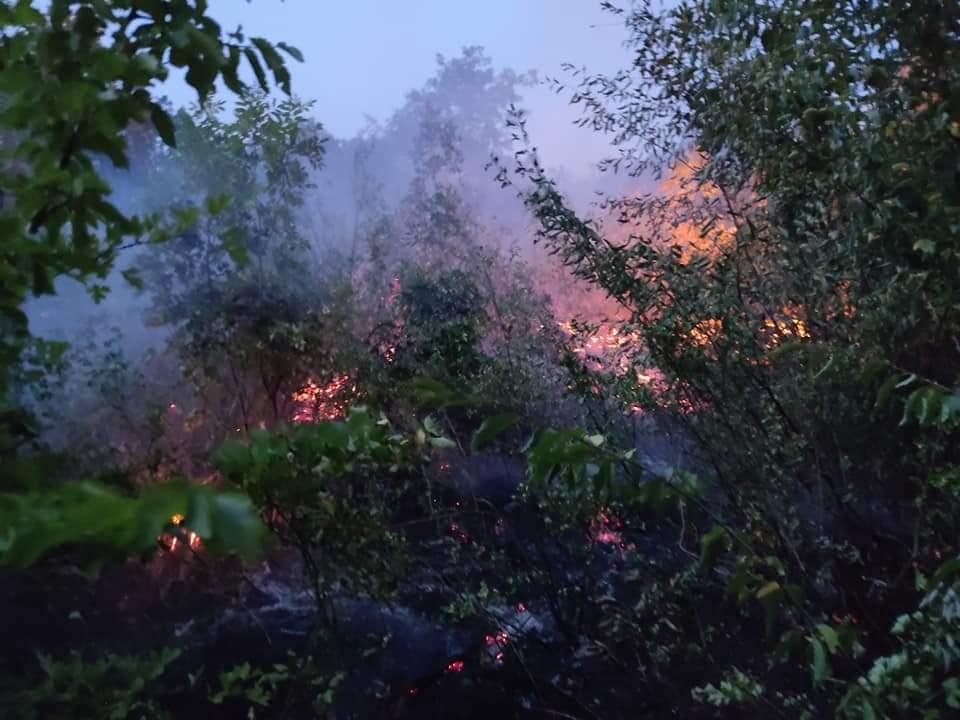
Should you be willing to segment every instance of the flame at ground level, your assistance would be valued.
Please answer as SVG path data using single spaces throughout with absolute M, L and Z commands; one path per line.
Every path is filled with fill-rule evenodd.
M 171 533 L 165 533 L 160 536 L 160 540 L 166 547 L 169 552 L 175 552 L 182 539 L 177 534 Z M 198 550 L 202 546 L 202 541 L 198 534 L 183 527 L 185 533 L 187 546 L 194 551 Z M 181 528 L 185 518 L 182 514 L 177 513 L 170 518 L 170 523 Z

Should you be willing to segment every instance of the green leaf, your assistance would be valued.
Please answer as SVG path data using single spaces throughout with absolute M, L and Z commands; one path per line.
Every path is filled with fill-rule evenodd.
M 211 511 L 212 539 L 217 542 L 215 546 L 226 552 L 234 552 L 242 558 L 251 559 L 257 555 L 264 539 L 265 529 L 247 496 L 230 493 L 214 495 Z
M 412 395 L 419 405 L 425 409 L 433 409 L 474 406 L 478 404 L 478 399 L 467 394 L 451 389 L 441 382 L 433 378 L 419 377 L 412 381 L 410 388 Z
M 299 49 L 284 42 L 277 43 L 277 48 L 283 51 L 297 61 L 303 63 L 304 61 L 304 57 L 302 53 Z
M 783 589 L 777 581 L 770 581 L 763 585 L 756 593 L 756 597 L 761 603 L 764 609 L 765 621 L 765 631 L 768 637 L 772 634 L 776 617 L 777 610 L 784 596 Z
M 21 493 L 0 493 L 0 527 L 9 528 L 8 541 L 0 550 L 0 566 L 28 567 L 54 549 L 74 545 L 84 545 L 94 559 L 98 549 L 101 557 L 121 553 L 136 553 L 154 547 L 158 535 L 167 527 L 172 515 L 186 511 L 192 493 L 210 496 L 210 488 L 192 486 L 180 480 L 145 488 L 141 496 L 128 497 L 98 482 L 66 483 L 54 489 Z M 227 494 L 214 496 L 211 546 L 215 551 L 230 552 L 238 551 L 248 557 L 255 553 L 261 541 L 259 518 L 246 497 Z
M 263 38 L 255 37 L 250 41 L 260 52 L 264 60 L 273 73 L 275 81 L 280 88 L 288 95 L 291 89 L 290 84 L 290 74 L 281 55 L 276 50 L 271 43 Z
M 144 286 L 144 281 L 138 269 L 133 267 L 123 269 L 121 272 L 122 277 L 133 287 L 138 290 L 143 290 Z
M 839 638 L 835 630 L 827 624 L 818 624 L 816 627 L 817 632 L 824 643 L 825 643 L 830 654 L 835 654 L 839 647 Z
M 158 103 L 151 103 L 150 110 L 151 121 L 164 143 L 170 147 L 176 147 L 176 135 L 174 122 L 168 113 Z
M 228 193 L 221 193 L 207 196 L 205 203 L 205 208 L 208 214 L 213 215 L 217 215 L 223 212 L 231 202 L 231 195 Z
M 250 258 L 245 243 L 246 233 L 241 227 L 232 227 L 223 234 L 221 246 L 233 262 L 240 266 L 244 266 L 249 263 Z
M 457 447 L 456 443 L 451 439 L 444 437 L 430 437 L 429 440 L 430 445 L 439 449 L 451 449 Z
M 770 581 L 765 584 L 757 591 L 756 596 L 757 599 L 763 601 L 767 600 L 776 593 L 781 592 L 781 585 L 776 581 Z
M 423 424 L 424 429 L 429 435 L 438 436 L 442 435 L 442 431 L 435 418 L 431 416 L 424 417 Z
M 212 64 L 215 67 L 223 66 L 227 61 L 223 54 L 221 44 L 216 36 L 201 29 L 195 26 L 190 26 L 188 29 L 189 38 L 203 53 L 205 61 Z
M 941 405 L 940 420 L 941 423 L 945 423 L 959 413 L 960 413 L 960 394 L 956 393 L 953 393 L 944 399 Z
M 471 451 L 478 452 L 487 446 L 506 430 L 518 422 L 519 418 L 514 415 L 503 414 L 487 417 L 473 435 L 471 443 Z
M 897 386 L 898 382 L 898 376 L 891 376 L 882 384 L 878 391 L 874 407 L 878 409 L 886 405 Z
M 774 651 L 773 655 L 776 660 L 780 662 L 788 662 L 796 652 L 803 649 L 804 632 L 802 628 L 797 627 L 784 632 L 781 637 Z
M 905 388 L 917 380 L 919 377 L 915 374 L 909 374 L 903 378 L 903 379 L 896 383 L 895 388 L 900 389 Z
M 207 488 L 197 488 L 190 496 L 184 520 L 184 524 L 206 541 L 212 534 L 212 523 L 211 494 Z
M 960 710 L 960 680 L 955 677 L 946 679 L 941 683 L 945 693 L 945 701 L 948 707 Z
M 243 52 L 257 80 L 258 84 L 262 91 L 267 92 L 269 89 L 265 71 L 255 51 L 251 48 L 244 48 Z
M 822 642 L 815 638 L 810 638 L 810 643 L 813 650 L 813 660 L 811 665 L 812 681 L 814 687 L 819 687 L 822 683 L 830 674 L 830 666 L 826 650 Z
M 930 580 L 929 587 L 936 587 L 957 576 L 960 572 L 960 555 L 943 563 L 936 571 Z
M 708 570 L 713 566 L 720 555 L 730 547 L 731 541 L 729 534 L 722 526 L 715 526 L 701 538 L 701 551 L 700 566 L 704 571 Z

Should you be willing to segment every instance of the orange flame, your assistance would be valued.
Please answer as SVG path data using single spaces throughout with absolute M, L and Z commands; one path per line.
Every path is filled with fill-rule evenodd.
M 339 419 L 346 416 L 348 397 L 356 392 L 356 384 L 351 384 L 350 376 L 343 374 L 334 376 L 330 381 L 323 385 L 318 385 L 314 380 L 309 380 L 306 384 L 293 394 L 291 399 L 297 404 L 291 419 L 295 422 L 304 423 L 327 421 Z
M 180 538 L 175 534 L 162 534 L 161 538 L 165 543 L 169 552 L 175 552 L 180 543 Z M 201 539 L 198 534 L 190 530 L 186 530 L 187 544 L 190 549 L 194 551 L 198 550 L 202 545 Z M 180 527 L 184 521 L 184 515 L 177 513 L 171 517 L 170 523 L 174 525 Z

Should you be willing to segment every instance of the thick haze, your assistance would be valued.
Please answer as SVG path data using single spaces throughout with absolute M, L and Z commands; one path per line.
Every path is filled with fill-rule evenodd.
M 305 55 L 305 63 L 290 62 L 295 96 L 314 103 L 311 117 L 322 124 L 329 140 L 322 170 L 311 177 L 313 185 L 299 219 L 307 238 L 317 246 L 346 248 L 357 235 L 363 208 L 354 191 L 368 171 L 390 212 L 395 214 L 410 190 L 422 123 L 431 121 L 435 108 L 470 107 L 500 127 L 505 98 L 513 97 L 528 114 L 528 128 L 543 162 L 572 202 L 582 210 L 595 198 L 593 191 L 603 186 L 608 190 L 623 179 L 600 177 L 595 164 L 612 152 L 603 135 L 574 124 L 581 111 L 568 103 L 572 91 L 554 93 L 546 80 L 565 77 L 564 62 L 605 74 L 630 63 L 621 21 L 601 9 L 599 0 L 488 0 L 482 3 L 442 0 L 356 0 L 347 3 L 318 0 L 210 0 L 211 13 L 228 33 L 241 25 L 245 34 L 297 46 Z M 96 306 L 76 283 L 63 278 L 57 284 L 58 296 L 37 299 L 28 308 L 34 332 L 49 337 L 67 338 L 118 325 L 129 343 L 140 348 L 154 344 L 164 333 L 142 325 L 148 298 L 135 292 L 119 277 L 119 269 L 134 261 L 134 255 L 126 254 L 107 283 L 112 289 L 104 302 Z M 502 249 L 532 250 L 535 228 L 511 190 L 501 190 L 485 166 L 490 156 L 484 145 L 498 129 L 464 129 L 464 155 L 457 186 L 488 241 Z M 136 174 L 114 173 L 114 199 L 126 210 L 143 191 Z M 173 71 L 163 91 L 174 108 L 191 106 L 198 99 L 181 77 Z M 493 78 L 463 70 L 461 59 L 479 51 L 492 62 Z M 367 147 L 371 154 L 364 172 L 356 163 Z M 404 226 L 399 220 L 392 242 L 398 245 Z M 533 85 L 522 80 L 531 70 L 539 80 Z M 219 93 L 230 107 L 230 93 Z M 209 194 L 224 188 L 206 188 Z
M 622 23 L 600 8 L 600 0 L 488 0 L 481 2 L 438 0 L 354 0 L 350 2 L 328 2 L 324 0 L 210 0 L 211 13 L 227 31 L 242 25 L 244 32 L 295 45 L 305 54 L 305 63 L 292 63 L 294 93 L 304 99 L 316 101 L 315 116 L 335 138 L 352 137 L 366 125 L 368 116 L 383 122 L 402 104 L 407 93 L 422 86 L 436 72 L 436 56 L 456 57 L 466 46 L 483 46 L 498 70 L 508 68 L 520 73 L 534 69 L 540 78 L 563 76 L 563 62 L 605 72 L 623 66 L 627 56 Z M 530 112 L 529 127 L 548 167 L 561 169 L 565 175 L 583 178 L 609 148 L 598 134 L 571 124 L 579 115 L 568 103 L 568 95 L 556 96 L 544 86 L 524 89 L 522 106 Z M 167 93 L 174 105 L 185 105 L 196 99 L 180 78 L 171 78 Z

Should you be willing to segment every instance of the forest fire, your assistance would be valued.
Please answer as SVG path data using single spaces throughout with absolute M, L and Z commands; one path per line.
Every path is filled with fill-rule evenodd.
M 487 634 L 484 639 L 484 643 L 488 657 L 497 665 L 502 665 L 505 659 L 505 650 L 509 642 L 509 636 L 506 631 L 500 630 L 495 635 L 491 634 Z
M 618 518 L 606 510 L 600 510 L 590 523 L 590 534 L 594 542 L 603 544 L 618 545 L 622 545 L 622 537 L 620 530 L 623 526 L 623 522 Z
M 617 370 L 626 371 L 629 366 L 628 352 L 639 348 L 641 343 L 640 332 L 633 330 L 627 330 L 610 323 L 603 323 L 589 327 L 570 320 L 557 323 L 563 332 L 571 341 L 571 350 L 594 370 L 603 371 Z
M 767 332 L 768 338 L 767 342 L 768 348 L 772 349 L 788 338 L 809 339 L 811 336 L 806 323 L 794 312 L 787 315 L 786 319 L 780 320 L 775 320 L 768 318 L 764 321 L 764 327 Z
M 667 200 L 665 221 L 651 226 L 645 218 L 624 212 L 618 225 L 607 229 L 614 241 L 624 246 L 639 242 L 636 232 L 647 236 L 660 251 L 682 265 L 688 265 L 698 258 L 713 264 L 725 256 L 737 234 L 739 221 L 737 212 L 731 209 L 729 216 L 712 208 L 711 203 L 723 195 L 717 187 L 699 177 L 709 158 L 697 151 L 680 159 L 659 187 L 659 194 Z M 634 389 L 646 388 L 660 405 L 662 401 L 682 413 L 694 412 L 696 401 L 670 382 L 660 369 L 644 362 L 645 345 L 642 331 L 625 321 L 623 308 L 607 297 L 588 292 L 571 304 L 569 297 L 559 299 L 559 305 L 571 312 L 583 304 L 594 323 L 568 319 L 556 323 L 568 341 L 568 348 L 580 361 L 585 370 L 617 379 L 632 379 Z M 786 305 L 770 316 L 758 308 L 750 308 L 756 340 L 763 349 L 771 350 L 788 340 L 808 340 L 811 336 L 802 307 Z M 698 351 L 710 359 L 731 341 L 733 327 L 727 327 L 723 318 L 688 315 L 683 318 L 691 323 L 677 340 L 677 352 Z M 765 203 L 751 196 L 748 190 L 724 201 L 735 206 L 746 203 L 755 208 Z M 633 414 L 643 414 L 640 404 L 626 400 L 626 410 Z M 710 222 L 704 222 L 701 216 L 710 217 Z
M 595 3 L 592 11 L 543 2 L 519 16 L 509 0 L 483 6 L 510 57 L 496 59 L 472 44 L 401 86 L 402 76 L 365 78 L 389 35 L 393 57 L 449 49 L 451 38 L 476 42 L 476 18 L 456 4 L 412 39 L 390 33 L 397 17 L 373 17 L 355 2 L 337 18 L 338 68 L 306 58 L 324 18 L 282 5 L 216 17 L 205 2 L 7 2 L 3 7 L 2 215 L 7 252 L 0 253 L 0 638 L 0 717 L 44 718 L 425 717 L 939 717 L 960 716 L 960 550 L 960 315 L 955 284 L 960 258 L 960 3 Z M 306 95 L 293 61 L 337 106 Z
M 716 341 L 720 337 L 722 330 L 722 321 L 710 318 L 698 322 L 689 332 L 688 336 L 693 345 L 700 347 L 705 347 Z
M 186 544 L 190 550 L 195 551 L 201 547 L 202 543 L 201 539 L 198 534 L 185 528 L 181 528 L 185 518 L 182 514 L 177 513 L 172 516 L 170 520 L 171 524 L 183 529 L 186 537 Z M 170 553 L 175 552 L 181 543 L 181 540 L 177 533 L 164 533 L 160 539 Z
M 306 423 L 336 420 L 345 416 L 349 397 L 356 392 L 357 387 L 348 374 L 335 375 L 326 384 L 320 385 L 311 380 L 293 394 L 291 399 L 296 403 L 296 407 L 291 418 L 293 422 Z

